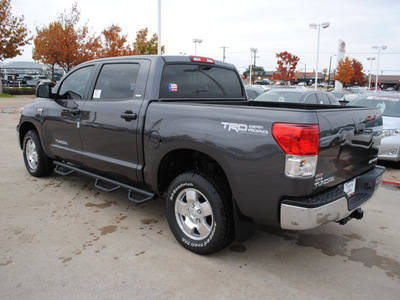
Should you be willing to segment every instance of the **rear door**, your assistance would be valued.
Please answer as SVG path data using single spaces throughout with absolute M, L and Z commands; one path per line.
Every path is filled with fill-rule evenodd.
M 84 165 L 106 175 L 114 175 L 134 182 L 138 181 L 137 170 L 141 167 L 138 161 L 138 152 L 137 147 L 141 137 L 141 127 L 140 110 L 142 105 L 150 62 L 146 60 L 130 61 L 120 61 L 114 62 L 104 62 L 99 67 L 100 71 L 91 90 L 90 100 L 86 102 L 81 113 L 81 133 Z

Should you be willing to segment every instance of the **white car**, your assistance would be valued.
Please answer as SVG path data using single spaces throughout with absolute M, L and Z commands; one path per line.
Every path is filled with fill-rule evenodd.
M 382 139 L 377 159 L 391 161 L 400 162 L 400 94 L 386 93 L 366 93 L 359 96 L 347 105 L 356 106 L 378 107 L 381 110 L 383 118 L 383 124 Z

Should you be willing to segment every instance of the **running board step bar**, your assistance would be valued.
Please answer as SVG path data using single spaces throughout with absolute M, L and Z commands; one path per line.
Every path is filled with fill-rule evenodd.
M 107 178 L 72 166 L 58 161 L 52 161 L 55 166 L 54 172 L 58 174 L 64 176 L 68 175 L 74 172 L 76 172 L 96 179 L 95 183 L 95 187 L 101 190 L 106 192 L 110 192 L 115 191 L 121 188 L 124 188 L 128 190 L 128 199 L 133 202 L 139 204 L 146 202 L 154 198 L 154 194 L 138 188 L 118 182 L 119 181 L 112 180 Z M 134 193 L 142 195 L 145 198 L 139 199 L 133 197 Z M 111 187 L 107 187 L 101 183 L 107 183 L 113 186 Z M 65 169 L 69 171 L 59 170 Z

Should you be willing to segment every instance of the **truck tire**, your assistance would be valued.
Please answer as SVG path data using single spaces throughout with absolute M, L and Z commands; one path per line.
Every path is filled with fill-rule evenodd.
M 166 212 L 169 225 L 172 232 L 179 243 L 185 248 L 197 254 L 206 255 L 217 252 L 228 246 L 232 241 L 234 237 L 234 230 L 231 205 L 228 190 L 223 184 L 219 184 L 202 175 L 196 173 L 188 172 L 177 176 L 172 182 L 169 187 L 166 202 Z
M 27 170 L 32 176 L 37 177 L 43 177 L 48 175 L 52 173 L 53 168 L 51 159 L 47 156 L 43 150 L 38 134 L 35 130 L 30 130 L 25 134 L 23 142 L 23 156 L 25 164 Z

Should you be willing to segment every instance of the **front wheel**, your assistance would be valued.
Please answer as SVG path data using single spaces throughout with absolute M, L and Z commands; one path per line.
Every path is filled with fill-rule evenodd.
M 169 188 L 166 203 L 166 209 L 168 222 L 171 230 L 178 242 L 187 249 L 195 253 L 205 255 L 213 253 L 223 249 L 231 243 L 233 239 L 233 223 L 229 195 L 225 186 L 196 173 L 189 172 L 180 175 L 174 179 Z
M 45 153 L 41 145 L 39 137 L 36 131 L 31 130 L 26 133 L 23 142 L 23 156 L 25 164 L 27 170 L 32 176 L 39 177 L 43 177 L 49 175 L 52 171 L 52 164 L 50 159 Z

